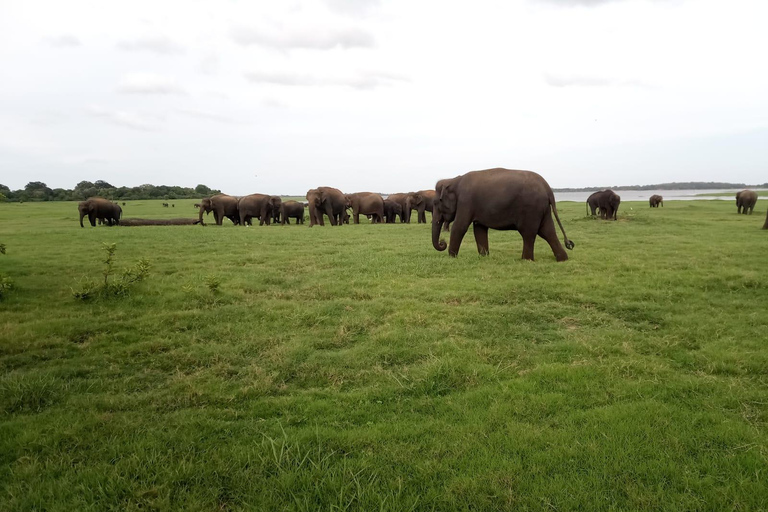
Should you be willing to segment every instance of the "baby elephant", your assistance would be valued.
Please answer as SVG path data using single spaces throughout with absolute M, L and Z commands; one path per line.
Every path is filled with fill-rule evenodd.
M 757 200 L 757 193 L 751 190 L 744 190 L 737 193 L 736 195 L 737 213 L 744 214 L 749 214 L 751 215 Z

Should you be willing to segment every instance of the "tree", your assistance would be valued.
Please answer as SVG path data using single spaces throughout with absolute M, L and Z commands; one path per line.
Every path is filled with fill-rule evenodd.
M 195 188 L 195 193 L 199 194 L 203 196 L 207 196 L 211 195 L 211 189 L 205 185 L 203 184 L 198 184 Z
M 114 186 L 105 181 L 101 180 L 97 180 L 93 185 L 97 188 L 102 189 L 111 188 L 115 188 Z

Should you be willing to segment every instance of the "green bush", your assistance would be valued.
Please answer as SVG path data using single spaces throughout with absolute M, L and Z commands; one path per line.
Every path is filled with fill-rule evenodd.
M 132 267 L 124 268 L 118 280 L 110 280 L 110 276 L 114 274 L 114 257 L 116 250 L 116 244 L 102 243 L 103 248 L 106 253 L 104 261 L 105 266 L 102 272 L 103 282 L 98 282 L 87 277 L 82 278 L 77 289 L 72 289 L 72 294 L 74 298 L 85 301 L 97 297 L 107 298 L 127 295 L 133 285 L 144 280 L 149 275 L 150 264 L 148 260 L 142 258 Z

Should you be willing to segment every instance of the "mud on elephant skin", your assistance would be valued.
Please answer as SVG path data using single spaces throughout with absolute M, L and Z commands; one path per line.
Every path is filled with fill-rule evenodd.
M 757 193 L 751 190 L 744 189 L 736 194 L 737 213 L 742 214 L 752 214 L 755 205 L 757 200 Z
M 348 203 L 347 198 L 340 190 L 332 187 L 317 187 L 319 188 L 309 190 L 306 195 L 310 216 L 310 227 L 317 224 L 324 226 L 323 214 L 328 216 L 332 226 L 343 225 Z
M 384 201 L 380 194 L 369 192 L 359 192 L 346 195 L 348 207 L 351 207 L 353 220 L 355 224 L 360 224 L 359 220 L 360 214 L 371 216 L 371 223 L 380 223 L 384 221 Z
M 279 196 L 272 196 L 257 193 L 242 197 L 238 202 L 238 209 L 240 220 L 240 224 L 244 226 L 251 225 L 251 222 L 254 217 L 260 220 L 259 225 L 262 226 L 265 224 L 270 225 L 275 211 L 279 211 L 282 201 Z
M 80 226 L 83 227 L 83 218 L 87 215 L 91 226 L 95 228 L 97 219 L 101 222 L 110 226 L 119 224 L 119 221 L 122 214 L 122 208 L 117 204 L 103 198 L 97 197 L 92 197 L 78 203 L 79 218 Z
M 240 222 L 238 210 L 238 197 L 232 196 L 225 194 L 219 194 L 202 199 L 199 205 L 199 219 L 200 224 L 205 225 L 203 221 L 203 213 L 209 214 L 213 212 L 216 225 L 222 225 L 224 218 L 229 218 L 236 226 Z
M 540 236 L 548 242 L 557 260 L 566 261 L 568 257 L 558 238 L 552 214 L 562 231 L 566 248 L 572 249 L 574 244 L 566 235 L 558 215 L 553 192 L 543 177 L 533 172 L 497 168 L 470 172 L 452 179 L 440 180 L 436 185 L 437 198 L 434 203 L 432 230 L 432 241 L 434 249 L 442 251 L 448 248 L 451 256 L 457 256 L 462 241 L 470 225 L 473 225 L 478 252 L 482 255 L 489 254 L 488 229 L 517 230 L 523 238 L 522 258 L 533 260 L 536 235 Z M 452 222 L 449 245 L 439 238 L 444 222 Z

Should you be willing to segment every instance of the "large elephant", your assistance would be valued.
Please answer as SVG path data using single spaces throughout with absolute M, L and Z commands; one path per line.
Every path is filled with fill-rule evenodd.
M 399 202 L 387 198 L 383 202 L 385 222 L 388 223 L 396 223 L 396 218 L 398 215 L 403 223 L 404 219 L 403 211 L 402 207 Z
M 359 193 L 347 194 L 346 196 L 348 204 L 352 209 L 354 223 L 359 225 L 359 218 L 361 213 L 365 215 L 371 215 L 371 223 L 384 222 L 384 202 L 380 194 L 369 192 L 357 192 Z
M 609 189 L 607 189 L 593 193 L 589 196 L 586 202 L 587 206 L 587 212 L 591 211 L 591 215 L 594 216 L 598 209 L 601 219 L 608 220 L 610 219 L 617 220 L 617 213 L 621 199 L 619 195 Z
M 97 197 L 92 197 L 78 203 L 79 219 L 81 228 L 83 226 L 83 218 L 87 215 L 92 228 L 96 226 L 96 220 L 98 219 L 102 222 L 109 225 L 118 224 L 122 213 L 122 208 L 117 204 L 103 198 Z
M 489 253 L 488 238 L 488 229 L 507 230 L 517 230 L 523 238 L 522 259 L 534 260 L 534 245 L 537 235 L 545 239 L 549 244 L 558 262 L 569 259 L 559 240 L 552 216 L 552 212 L 563 234 L 566 248 L 573 249 L 574 243 L 567 238 L 558 215 L 553 192 L 547 182 L 539 174 L 532 172 L 497 168 L 470 172 L 452 179 L 442 180 L 436 184 L 437 198 L 434 203 L 432 230 L 432 240 L 435 250 L 442 251 L 448 247 L 450 256 L 457 256 L 463 238 L 472 223 L 478 251 L 482 256 Z M 453 221 L 449 246 L 439 238 L 443 223 Z
M 752 214 L 755 205 L 757 200 L 757 193 L 751 190 L 744 190 L 737 193 L 736 195 L 737 213 L 744 214 Z
M 303 203 L 291 200 L 289 201 L 285 201 L 281 203 L 280 209 L 281 225 L 290 224 L 289 218 L 295 218 L 297 224 L 304 224 L 304 212 L 305 208 Z
M 271 196 L 257 193 L 241 197 L 238 202 L 238 208 L 240 224 L 246 226 L 251 224 L 252 218 L 256 217 L 260 220 L 259 225 L 261 226 L 265 224 L 270 225 L 275 210 L 279 211 L 282 202 L 280 196 Z
M 204 225 L 203 218 L 203 213 L 207 213 L 213 212 L 216 225 L 222 225 L 224 217 L 228 218 L 236 225 L 240 223 L 238 208 L 238 197 L 232 196 L 225 194 L 219 194 L 202 199 L 199 208 L 199 220 L 200 224 Z
M 337 226 L 343 224 L 346 213 L 346 208 L 348 204 L 346 197 L 340 190 L 330 187 L 319 187 L 316 189 L 311 189 L 307 192 L 306 196 L 310 213 L 310 227 L 317 224 L 324 226 L 323 214 L 328 215 L 331 225 Z
M 649 204 L 651 208 L 658 208 L 660 204 L 663 208 L 663 197 L 660 195 L 653 194 L 649 199 Z
M 426 223 L 426 216 L 425 211 L 429 211 L 432 212 L 434 200 L 436 196 L 435 190 L 421 190 L 421 191 L 409 193 L 406 198 L 405 210 L 406 218 L 406 222 L 410 224 L 410 221 L 412 210 L 417 210 L 418 214 L 418 223 Z

